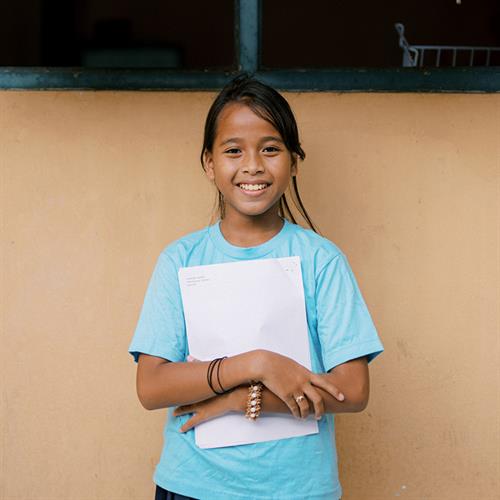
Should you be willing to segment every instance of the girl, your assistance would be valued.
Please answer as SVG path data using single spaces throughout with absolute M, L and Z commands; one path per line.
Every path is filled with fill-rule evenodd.
M 157 499 L 301 499 L 330 500 L 342 497 L 338 476 L 333 413 L 358 412 L 366 407 L 369 391 L 368 364 L 383 348 L 347 260 L 337 246 L 317 234 L 298 195 L 296 180 L 299 159 L 304 160 L 294 116 L 286 100 L 272 88 L 246 76 L 241 76 L 229 83 L 215 99 L 207 115 L 201 161 L 206 174 L 218 189 L 220 221 L 182 238 L 166 247 L 160 255 L 148 287 L 136 331 L 129 349 L 137 364 L 137 391 L 140 402 L 147 410 L 169 408 L 164 434 L 164 447 L 154 475 Z M 299 256 L 301 260 L 311 357 L 312 371 L 279 353 L 257 350 L 210 361 L 188 362 L 188 350 L 178 278 L 178 268 L 253 259 Z M 311 435 L 244 445 L 200 450 L 195 444 L 193 428 L 200 423 L 229 412 L 236 412 L 253 419 L 266 412 L 290 413 L 297 418 L 316 417 L 320 432 Z M 296 224 L 284 193 L 291 182 L 298 209 L 311 229 L 305 229 Z M 259 297 L 248 297 L 248 315 L 259 306 Z

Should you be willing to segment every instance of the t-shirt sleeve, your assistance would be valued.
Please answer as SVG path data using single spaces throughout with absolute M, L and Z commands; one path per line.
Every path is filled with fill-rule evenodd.
M 185 327 L 181 296 L 178 279 L 178 271 L 173 261 L 164 251 L 159 257 L 149 283 L 134 335 L 129 346 L 129 352 L 137 363 L 140 352 L 163 358 L 173 362 L 184 361 L 186 354 L 186 342 Z
M 369 362 L 384 350 L 371 317 L 349 264 L 345 256 L 341 253 L 331 259 L 320 271 L 316 281 L 318 333 L 321 346 L 322 356 L 324 366 L 327 371 L 338 365 L 359 357 L 366 356 Z

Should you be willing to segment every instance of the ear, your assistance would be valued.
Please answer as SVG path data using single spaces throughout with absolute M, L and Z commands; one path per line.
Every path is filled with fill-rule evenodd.
M 213 159 L 212 153 L 207 150 L 205 150 L 203 154 L 203 167 L 207 176 L 210 181 L 214 181 L 215 177 Z
M 295 153 L 291 153 L 291 176 L 294 177 L 297 175 L 298 171 L 297 164 L 298 164 L 297 160 L 297 156 Z

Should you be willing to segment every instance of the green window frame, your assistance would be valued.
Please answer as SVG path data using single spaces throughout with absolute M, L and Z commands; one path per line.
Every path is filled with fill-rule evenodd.
M 327 91 L 332 92 L 408 92 L 493 93 L 500 92 L 500 66 L 485 67 L 425 68 L 338 68 L 315 70 L 263 70 L 260 66 L 261 0 L 235 0 L 235 43 L 237 58 L 235 70 L 230 72 L 162 70 L 152 69 L 114 69 L 35 67 L 0 67 L 0 89 L 7 90 L 115 90 L 162 91 L 175 90 L 179 91 L 218 90 L 236 74 L 244 70 L 259 79 L 281 90 L 307 92 Z

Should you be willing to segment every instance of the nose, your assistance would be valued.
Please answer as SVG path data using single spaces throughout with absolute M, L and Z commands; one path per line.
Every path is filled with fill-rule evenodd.
M 243 173 L 248 173 L 249 175 L 253 175 L 264 172 L 264 167 L 258 155 L 254 154 L 248 156 L 245 161 L 242 169 Z

